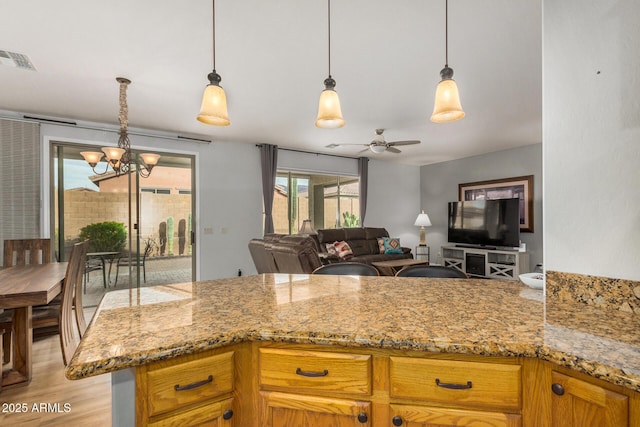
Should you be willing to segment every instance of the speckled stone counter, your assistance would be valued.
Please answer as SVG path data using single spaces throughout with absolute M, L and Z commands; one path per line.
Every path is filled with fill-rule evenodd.
M 519 356 L 543 359 L 640 392 L 640 319 L 625 312 L 605 313 L 597 308 L 570 302 L 545 302 L 542 292 L 511 281 L 333 276 L 279 275 L 275 274 L 243 277 L 109 292 L 103 299 L 74 357 L 65 372 L 69 379 L 79 379 L 249 340 L 380 348 L 501 356 Z

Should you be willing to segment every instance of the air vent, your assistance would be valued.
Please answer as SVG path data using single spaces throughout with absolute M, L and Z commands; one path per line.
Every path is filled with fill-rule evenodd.
M 23 54 L 2 50 L 0 50 L 0 65 L 5 65 L 14 67 L 18 68 L 27 69 L 35 71 L 36 69 L 31 61 L 28 56 Z

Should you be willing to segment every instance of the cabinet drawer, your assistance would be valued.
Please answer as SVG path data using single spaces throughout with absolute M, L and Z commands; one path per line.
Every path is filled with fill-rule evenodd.
M 518 414 L 512 414 L 467 410 L 454 409 L 420 406 L 398 405 L 390 405 L 391 413 L 389 417 L 397 423 L 393 425 L 404 425 L 411 426 L 415 425 L 430 426 L 455 426 L 459 427 L 472 426 L 495 427 L 522 427 L 522 417 Z
M 262 348 L 260 348 L 260 383 L 262 387 L 294 391 L 328 391 L 347 394 L 362 394 L 367 395 L 371 393 L 371 356 L 355 354 Z
M 233 426 L 233 398 L 215 402 L 208 402 L 197 407 L 147 424 L 148 427 L 170 427 L 203 426 L 222 426 L 229 427 Z
M 149 416 L 155 415 L 173 410 L 191 404 L 215 397 L 233 390 L 234 378 L 234 352 L 220 354 L 147 371 L 148 400 Z
M 390 394 L 392 398 L 416 399 L 467 406 L 513 409 L 521 409 L 521 366 L 506 364 L 398 357 L 390 357 Z

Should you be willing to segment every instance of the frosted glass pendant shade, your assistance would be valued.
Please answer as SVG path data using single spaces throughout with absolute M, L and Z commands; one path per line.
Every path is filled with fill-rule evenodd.
M 431 117 L 431 121 L 437 123 L 441 123 L 453 121 L 463 118 L 465 114 L 461 106 L 458 89 L 456 83 L 453 79 L 443 79 L 438 85 L 436 91 L 433 113 Z
M 119 162 L 126 150 L 118 147 L 103 147 L 102 150 L 105 154 L 107 160 L 112 163 Z
M 342 116 L 339 98 L 337 92 L 331 88 L 327 88 L 321 92 L 317 119 L 315 123 L 316 127 L 323 128 L 339 128 L 345 126 L 345 121 Z
M 153 153 L 143 153 L 139 155 L 142 159 L 145 165 L 150 166 L 155 166 L 158 162 L 158 161 L 161 156 L 157 154 Z
M 226 94 L 221 86 L 214 84 L 209 84 L 205 89 L 202 100 L 201 109 L 197 119 L 199 121 L 206 124 L 218 126 L 227 126 L 231 124 L 228 116 L 227 109 Z
M 99 163 L 103 156 L 103 152 L 80 152 L 80 153 L 88 164 L 92 167 L 94 167 Z

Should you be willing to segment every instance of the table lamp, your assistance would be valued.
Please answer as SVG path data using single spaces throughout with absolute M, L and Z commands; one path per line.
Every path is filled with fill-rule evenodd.
M 305 219 L 302 224 L 299 230 L 298 234 L 301 235 L 314 235 L 318 233 L 312 228 L 311 221 L 310 219 Z
M 428 215 L 422 210 L 415 221 L 414 226 L 420 226 L 420 237 L 419 246 L 426 246 L 425 228 L 432 225 Z

